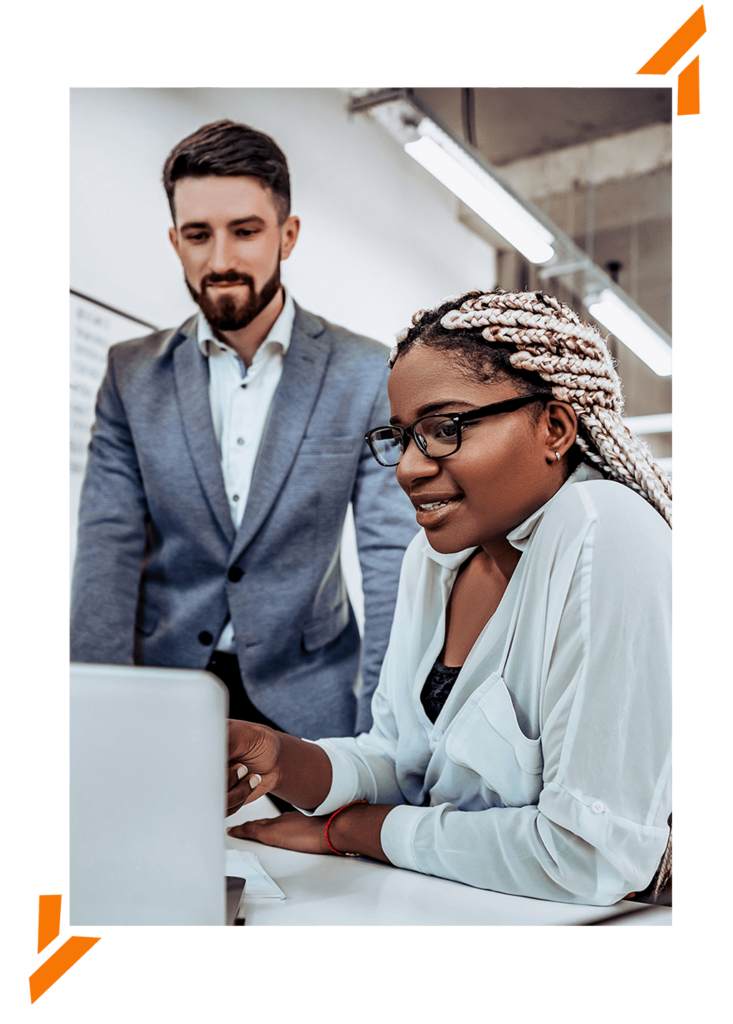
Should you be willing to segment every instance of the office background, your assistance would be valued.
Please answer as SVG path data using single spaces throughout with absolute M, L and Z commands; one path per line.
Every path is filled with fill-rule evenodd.
M 270 133 L 288 156 L 292 182 L 292 211 L 302 219 L 298 245 L 282 268 L 283 281 L 303 307 L 390 346 L 415 311 L 473 287 L 543 288 L 578 306 L 573 275 L 548 279 L 404 150 L 369 108 L 356 113 L 353 103 L 376 89 L 88 89 L 71 89 L 71 286 L 72 290 L 70 550 L 74 557 L 76 519 L 94 398 L 110 343 L 181 323 L 196 310 L 168 238 L 170 214 L 161 181 L 162 164 L 173 145 L 203 124 L 226 116 Z M 521 197 L 537 206 L 667 332 L 671 334 L 671 89 L 495 89 L 429 88 L 413 90 L 417 101 L 500 172 Z M 671 377 L 658 375 L 627 347 L 614 339 L 611 344 L 624 385 L 627 410 L 650 444 L 671 472 Z M 349 591 L 360 624 L 364 608 L 351 518 L 345 525 L 342 558 Z

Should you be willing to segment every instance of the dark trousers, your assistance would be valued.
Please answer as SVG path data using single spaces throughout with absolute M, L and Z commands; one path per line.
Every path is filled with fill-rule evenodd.
M 229 693 L 229 718 L 239 720 L 253 722 L 266 725 L 278 731 L 284 731 L 254 706 L 245 691 L 241 678 L 237 656 L 230 653 L 214 651 L 205 669 L 218 678 L 226 686 Z M 268 796 L 281 812 L 290 811 L 294 809 L 292 805 L 269 792 Z

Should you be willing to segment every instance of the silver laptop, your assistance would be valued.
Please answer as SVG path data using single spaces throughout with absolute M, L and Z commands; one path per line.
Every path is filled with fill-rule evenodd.
M 210 673 L 174 669 L 74 664 L 71 668 L 70 743 L 70 924 L 75 925 L 219 925 L 228 923 L 225 871 L 225 792 L 227 689 Z

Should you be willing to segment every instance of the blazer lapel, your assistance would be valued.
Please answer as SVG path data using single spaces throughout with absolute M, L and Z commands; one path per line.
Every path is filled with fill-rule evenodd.
M 237 534 L 230 562 L 234 562 L 251 541 L 267 517 L 289 472 L 306 429 L 319 392 L 330 349 L 322 321 L 297 306 L 290 346 L 284 360 L 282 375 L 274 397 L 255 467 L 243 519 Z
M 227 498 L 221 468 L 221 457 L 212 422 L 209 395 L 209 376 L 207 360 L 198 347 L 196 333 L 196 318 L 183 325 L 181 332 L 186 338 L 175 350 L 173 358 L 175 384 L 179 410 L 189 451 L 199 480 L 215 519 L 230 545 L 234 540 L 235 533 Z

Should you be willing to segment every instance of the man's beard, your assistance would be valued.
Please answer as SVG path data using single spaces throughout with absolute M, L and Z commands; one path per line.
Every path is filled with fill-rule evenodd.
M 260 292 L 256 291 L 254 281 L 250 275 L 238 273 L 232 270 L 224 274 L 208 274 L 201 280 L 201 292 L 194 289 L 184 274 L 185 282 L 192 297 L 204 314 L 210 325 L 218 331 L 237 331 L 249 325 L 272 300 L 280 289 L 280 268 L 278 260 L 275 271 Z M 234 297 L 226 293 L 213 300 L 208 290 L 208 285 L 225 282 L 248 285 L 249 291 L 248 298 L 239 304 Z

